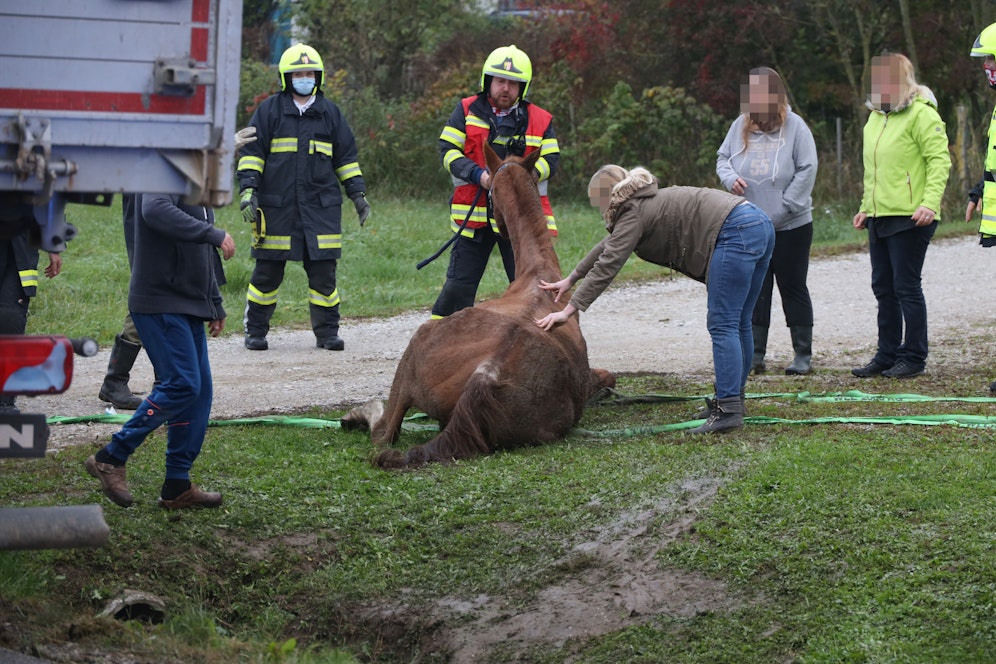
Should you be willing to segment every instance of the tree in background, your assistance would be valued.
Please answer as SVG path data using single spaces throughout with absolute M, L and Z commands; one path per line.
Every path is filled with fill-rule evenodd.
M 667 155 L 676 154 L 688 164 L 701 164 L 719 145 L 709 114 L 727 124 L 738 114 L 739 84 L 752 66 L 771 66 L 783 74 L 793 108 L 811 125 L 826 166 L 833 163 L 838 118 L 844 130 L 843 143 L 848 181 L 860 178 L 860 138 L 870 58 L 884 50 L 903 52 L 916 60 L 919 77 L 937 93 L 941 114 L 954 135 L 957 105 L 966 107 L 970 134 L 964 143 L 980 146 L 993 104 L 967 51 L 978 32 L 996 19 L 996 5 L 985 0 L 950 3 L 939 0 L 886 0 L 870 3 L 859 0 L 746 0 L 732 5 L 725 0 L 575 0 L 571 2 L 523 0 L 515 4 L 526 17 L 492 16 L 477 3 L 454 0 L 414 0 L 408 4 L 381 0 L 246 0 L 245 58 L 268 63 L 266 17 L 278 6 L 293 12 L 296 24 L 336 71 L 342 86 L 336 92 L 370 164 L 370 183 L 409 195 L 437 196 L 447 185 L 433 150 L 438 132 L 457 99 L 476 90 L 482 61 L 494 47 L 514 43 L 531 55 L 535 74 L 530 96 L 553 112 L 564 159 L 551 187 L 581 198 L 585 171 L 623 155 L 630 164 L 658 165 L 667 181 Z M 242 73 L 246 106 L 271 83 L 259 65 L 247 64 Z M 678 171 L 685 184 L 716 186 L 715 177 L 697 167 Z M 621 132 L 620 116 L 629 133 Z

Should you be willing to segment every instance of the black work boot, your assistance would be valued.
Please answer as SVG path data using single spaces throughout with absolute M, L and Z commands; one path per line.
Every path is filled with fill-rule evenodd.
M 743 402 L 740 396 L 716 399 L 714 403 L 714 408 L 704 423 L 688 431 L 693 434 L 715 433 L 743 427 Z
M 15 404 L 16 397 L 13 395 L 4 395 L 0 397 L 0 415 L 19 415 L 20 411 Z
M 785 370 L 785 375 L 808 375 L 811 371 L 812 343 L 812 326 L 790 326 L 790 332 L 794 353 L 795 353 L 793 361 Z
M 338 334 L 333 334 L 324 338 L 316 338 L 316 346 L 327 350 L 340 351 L 344 350 L 344 340 L 339 337 Z
M 338 336 L 340 316 L 338 303 L 331 307 L 323 307 L 311 303 L 310 314 L 312 328 L 316 338 L 316 346 L 327 350 L 338 351 L 344 350 L 344 341 Z
M 252 336 L 246 333 L 244 341 L 245 348 L 249 350 L 260 351 L 268 350 L 268 342 L 264 335 L 263 337 Z
M 754 374 L 760 374 L 766 372 L 766 367 L 764 359 L 766 352 L 766 347 L 768 338 L 769 330 L 768 326 L 752 325 L 752 332 L 754 347 L 750 372 Z
M 119 334 L 115 338 L 109 361 L 106 375 L 98 394 L 100 400 L 111 403 L 115 408 L 126 410 L 136 410 L 140 405 L 143 399 L 132 393 L 128 385 L 130 377 L 130 371 L 142 346 L 126 340 Z
M 275 310 L 275 305 L 262 305 L 248 299 L 244 315 L 244 344 L 246 349 L 256 351 L 263 351 L 268 350 L 268 342 L 266 338 L 270 327 L 270 321 Z

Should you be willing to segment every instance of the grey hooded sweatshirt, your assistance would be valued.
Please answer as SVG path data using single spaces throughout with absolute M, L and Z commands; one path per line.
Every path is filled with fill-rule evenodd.
M 743 178 L 748 184 L 742 196 L 759 207 L 771 218 L 776 232 L 791 230 L 812 222 L 812 193 L 817 171 L 817 152 L 812 133 L 801 117 L 790 110 L 782 127 L 770 133 L 751 132 L 747 147 L 743 140 L 745 118 L 742 114 L 733 122 L 717 154 L 716 171 L 724 187 L 731 191 L 737 177 Z

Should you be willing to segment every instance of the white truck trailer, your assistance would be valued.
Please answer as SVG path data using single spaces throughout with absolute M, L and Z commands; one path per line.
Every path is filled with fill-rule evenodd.
M 73 231 L 65 226 L 66 202 L 110 205 L 114 193 L 143 192 L 182 194 L 190 202 L 219 208 L 231 202 L 233 145 L 239 89 L 242 0 L 0 0 L 0 226 L 16 224 L 29 205 L 41 232 L 41 247 L 52 252 L 62 250 Z

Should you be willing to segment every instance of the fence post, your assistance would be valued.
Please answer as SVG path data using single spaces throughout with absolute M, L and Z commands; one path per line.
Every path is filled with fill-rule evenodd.
M 968 145 L 971 141 L 968 123 L 968 110 L 966 105 L 962 103 L 956 107 L 956 113 L 957 123 L 954 154 L 956 161 L 957 174 L 961 191 L 968 191 L 970 178 L 968 159 Z
M 843 167 L 842 144 L 842 118 L 838 116 L 835 121 L 836 129 L 836 142 L 837 164 L 837 182 L 838 200 L 842 200 L 843 196 Z

